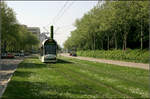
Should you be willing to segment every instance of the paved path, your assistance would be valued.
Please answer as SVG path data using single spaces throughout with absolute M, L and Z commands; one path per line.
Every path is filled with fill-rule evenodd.
M 22 58 L 18 58 L 14 59 L 1 59 L 0 62 L 0 99 L 5 90 L 7 86 L 7 84 L 11 78 L 12 74 L 14 73 L 16 69 L 18 64 L 24 59 Z
M 60 54 L 63 56 L 77 59 L 85 60 L 98 62 L 103 63 L 113 64 L 121 66 L 125 66 L 138 68 L 147 69 L 148 71 L 149 67 L 149 64 L 139 63 L 128 62 L 113 60 L 99 59 L 95 58 L 85 57 L 79 57 L 81 56 L 75 57 L 69 56 L 69 54 Z

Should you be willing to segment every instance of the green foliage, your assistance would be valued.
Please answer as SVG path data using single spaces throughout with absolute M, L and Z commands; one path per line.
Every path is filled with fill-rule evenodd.
M 103 49 L 107 50 L 112 49 L 123 49 L 130 48 L 135 49 L 140 48 L 141 40 L 141 30 L 143 33 L 143 38 L 142 36 L 143 42 L 143 48 L 148 48 L 148 44 L 149 40 L 148 41 L 149 34 L 148 30 L 149 22 L 149 2 L 147 1 L 117 1 L 109 2 L 111 1 L 107 1 L 101 6 L 96 6 L 87 13 L 80 19 L 76 19 L 75 25 L 76 29 L 75 30 L 71 32 L 71 36 L 68 39 L 64 44 L 65 49 L 71 49 L 72 47 L 76 47 L 80 50 L 88 50 Z
M 110 51 L 102 50 L 97 50 L 93 51 L 89 50 L 85 51 L 79 51 L 78 50 L 77 55 L 82 56 L 88 57 L 101 58 L 108 59 L 117 60 L 121 60 L 135 62 L 149 63 L 149 51 L 147 50 L 141 50 L 137 49 L 135 50 L 127 49 L 126 51 L 118 50 L 108 50 Z
M 31 46 L 37 46 L 39 42 L 39 41 L 36 36 L 35 36 L 30 32 L 28 32 L 27 28 L 26 28 L 19 24 L 16 18 L 15 14 L 13 10 L 7 6 L 5 2 L 0 2 L 1 12 L 1 17 L 2 21 L 1 26 L 2 29 L 1 30 L 2 35 L 1 39 L 2 45 L 1 44 L 2 48 L 2 52 L 8 51 L 12 52 L 10 51 L 14 51 L 27 50 L 31 49 Z

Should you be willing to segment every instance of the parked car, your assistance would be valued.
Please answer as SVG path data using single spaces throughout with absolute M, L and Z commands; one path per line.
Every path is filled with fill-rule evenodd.
M 7 53 L 2 53 L 1 56 L 2 59 L 7 58 Z
M 20 53 L 20 56 L 24 57 L 24 53 Z
M 15 53 L 15 56 L 20 56 L 20 54 L 19 53 Z
M 29 56 L 31 54 L 29 52 L 25 52 L 24 54 L 25 56 Z
M 14 58 L 15 56 L 11 53 L 2 53 L 1 56 L 2 59 L 7 58 Z
M 8 53 L 7 56 L 7 58 L 14 58 L 14 55 L 12 53 Z
M 71 56 L 77 56 L 76 52 L 72 51 L 68 54 Z

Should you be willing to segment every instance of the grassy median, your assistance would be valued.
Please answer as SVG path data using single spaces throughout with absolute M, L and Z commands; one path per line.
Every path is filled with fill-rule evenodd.
M 81 60 L 62 57 L 59 57 L 58 61 L 57 63 L 49 64 L 42 63 L 39 59 L 35 58 L 30 58 L 23 61 L 19 66 L 14 75 L 9 83 L 7 88 L 2 98 L 3 99 L 47 99 L 56 98 L 60 99 L 69 98 L 108 98 L 148 98 L 149 96 L 149 72 L 148 70 L 132 68 L 106 64 L 86 61 Z

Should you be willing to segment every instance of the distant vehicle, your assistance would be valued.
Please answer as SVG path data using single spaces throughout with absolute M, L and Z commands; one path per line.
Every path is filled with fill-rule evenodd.
M 76 48 L 72 48 L 69 52 L 69 55 L 72 56 L 77 56 L 76 52 Z
M 20 53 L 16 53 L 13 55 L 17 56 L 20 56 Z
M 12 53 L 8 53 L 7 56 L 7 58 L 14 58 L 15 57 Z
M 24 55 L 27 56 L 31 54 L 29 52 L 25 52 Z
M 7 53 L 2 53 L 1 56 L 2 59 L 7 58 Z
M 56 62 L 57 60 L 56 56 L 57 58 L 57 43 L 53 38 L 53 26 L 51 26 L 51 38 L 50 39 L 46 39 L 46 40 L 42 42 L 41 49 L 41 53 L 40 51 L 41 55 L 40 58 L 42 62 Z
M 24 54 L 25 53 L 20 53 L 20 57 L 21 55 L 23 58 Z
M 77 56 L 76 52 L 70 52 L 69 55 L 72 56 Z
M 7 58 L 11 59 L 9 58 L 15 58 L 15 56 L 11 53 L 2 53 L 1 56 L 2 59 Z

